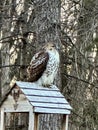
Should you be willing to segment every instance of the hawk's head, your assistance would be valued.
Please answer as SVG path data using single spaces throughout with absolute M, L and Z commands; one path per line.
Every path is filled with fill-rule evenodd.
M 51 42 L 49 42 L 44 46 L 44 50 L 47 52 L 48 51 L 52 52 L 56 50 L 56 46 Z

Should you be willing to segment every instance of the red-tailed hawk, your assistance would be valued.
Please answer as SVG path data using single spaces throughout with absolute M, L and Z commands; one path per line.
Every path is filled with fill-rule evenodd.
M 42 50 L 35 54 L 32 59 L 30 63 L 30 64 L 27 69 L 28 77 L 28 81 L 32 82 L 36 82 L 35 81 L 40 85 L 47 87 L 51 86 L 53 84 L 55 76 L 56 76 L 58 69 L 60 60 L 59 59 L 59 54 L 57 50 L 56 49 L 55 45 L 53 43 L 49 43 L 45 45 L 42 49 Z

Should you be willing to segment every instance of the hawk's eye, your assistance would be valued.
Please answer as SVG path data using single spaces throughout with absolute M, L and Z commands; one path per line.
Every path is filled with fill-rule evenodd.
M 53 49 L 55 46 L 56 45 L 52 45 Z
M 52 48 L 49 49 L 52 50 Z

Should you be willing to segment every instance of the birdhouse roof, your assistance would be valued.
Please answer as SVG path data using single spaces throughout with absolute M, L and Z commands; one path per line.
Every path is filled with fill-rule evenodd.
M 34 111 L 34 112 L 39 113 L 50 113 L 65 114 L 70 114 L 70 112 L 72 108 L 67 101 L 64 96 L 60 93 L 59 89 L 55 86 L 54 85 L 49 88 L 44 88 L 46 87 L 39 86 L 35 83 L 25 82 L 17 81 L 16 84 L 21 90 L 23 92 L 27 99 L 33 107 Z

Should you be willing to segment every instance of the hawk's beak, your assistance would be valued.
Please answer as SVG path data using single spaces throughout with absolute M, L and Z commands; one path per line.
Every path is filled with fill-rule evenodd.
M 57 44 L 55 44 L 56 49 L 59 50 L 60 50 L 60 46 Z

